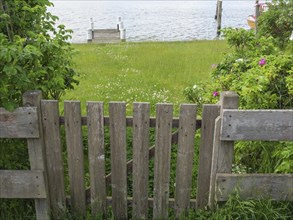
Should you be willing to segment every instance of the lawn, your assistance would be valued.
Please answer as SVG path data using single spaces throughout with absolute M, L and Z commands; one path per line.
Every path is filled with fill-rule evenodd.
M 202 80 L 207 83 L 211 80 L 209 75 L 212 64 L 217 63 L 222 59 L 225 52 L 229 50 L 225 41 L 194 41 L 190 42 L 155 42 L 133 43 L 107 44 L 73 44 L 76 51 L 74 58 L 75 66 L 80 75 L 78 78 L 80 83 L 75 89 L 67 92 L 62 98 L 62 100 L 80 100 L 82 104 L 83 113 L 85 113 L 85 101 L 103 101 L 107 112 L 108 101 L 127 101 L 127 115 L 131 113 L 131 103 L 136 102 L 150 102 L 152 114 L 154 114 L 154 107 L 155 103 L 165 102 L 175 104 L 174 108 L 176 113 L 178 112 L 179 103 L 187 102 L 183 94 L 184 88 L 195 84 Z

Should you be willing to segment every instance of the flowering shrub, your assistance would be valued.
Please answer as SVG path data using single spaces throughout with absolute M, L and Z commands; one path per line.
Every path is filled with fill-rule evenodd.
M 259 62 L 258 64 L 261 66 L 264 66 L 266 63 L 266 59 L 262 58 Z
M 240 108 L 245 109 L 281 109 L 292 108 L 293 104 L 293 55 L 286 54 L 273 45 L 273 38 L 257 38 L 253 32 L 240 29 L 226 29 L 224 32 L 229 45 L 233 48 L 232 52 L 226 55 L 223 61 L 216 66 L 213 63 L 212 74 L 212 84 L 207 85 L 199 82 L 196 87 L 189 87 L 185 89 L 184 93 L 188 100 L 192 101 L 200 105 L 204 103 L 216 103 L 219 91 L 236 91 L 240 97 Z
M 261 15 L 258 19 L 258 34 L 262 36 L 273 36 L 275 43 L 279 46 L 284 48 L 288 45 L 290 36 L 292 34 L 293 26 L 293 0 L 272 0 L 271 3 L 267 3 L 269 10 Z
M 236 91 L 239 95 L 239 108 L 244 109 L 291 109 L 293 105 L 293 54 L 287 54 L 274 45 L 274 39 L 271 37 L 257 37 L 253 31 L 247 31 L 243 29 L 226 29 L 224 32 L 227 42 L 232 48 L 232 52 L 226 55 L 223 60 L 217 65 L 213 64 L 212 73 L 212 83 L 208 85 L 200 83 L 195 87 L 188 87 L 183 91 L 187 99 L 199 105 L 218 102 L 219 91 Z M 236 147 L 236 158 L 238 163 L 244 165 L 252 171 L 263 172 L 271 172 L 276 171 L 289 172 L 293 171 L 288 164 L 292 163 L 293 157 L 293 149 L 289 147 L 287 142 L 268 144 L 264 144 L 247 142 L 245 143 L 238 143 Z M 283 149 L 287 149 L 286 157 L 281 153 Z M 256 155 L 254 158 L 250 155 Z M 259 145 L 264 147 L 259 148 Z

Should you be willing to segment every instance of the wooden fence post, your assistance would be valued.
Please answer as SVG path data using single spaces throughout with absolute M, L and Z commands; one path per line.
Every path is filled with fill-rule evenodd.
M 48 185 L 46 164 L 45 151 L 43 131 L 43 127 L 41 118 L 41 110 L 40 112 L 41 107 L 42 91 L 28 91 L 23 94 L 23 105 L 26 107 L 33 106 L 37 107 L 38 116 L 39 120 L 39 138 L 35 139 L 28 139 L 27 143 L 28 143 L 29 158 L 31 170 L 42 170 L 44 174 L 45 185 L 47 198 L 43 199 L 35 199 L 35 206 L 37 219 L 50 219 L 50 202 Z
M 210 177 L 212 162 L 211 160 L 213 151 L 213 146 L 214 132 L 215 122 L 216 118 L 220 115 L 220 105 L 203 105 L 202 122 L 201 131 L 201 135 L 199 153 L 199 159 L 197 187 L 197 195 L 196 200 L 197 208 L 204 209 L 208 204 L 209 191 Z
M 212 162 L 210 182 L 209 199 L 209 205 L 212 210 L 215 206 L 215 189 L 216 173 L 231 173 L 232 169 L 232 164 L 234 156 L 234 141 L 221 141 L 220 138 L 221 123 L 222 117 L 223 109 L 238 109 L 238 97 L 237 93 L 233 92 L 221 92 L 220 96 L 221 114 L 216 120 L 215 125 L 213 148 Z

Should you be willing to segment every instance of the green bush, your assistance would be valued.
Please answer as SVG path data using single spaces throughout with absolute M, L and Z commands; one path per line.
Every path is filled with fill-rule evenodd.
M 258 19 L 258 34 L 261 36 L 272 36 L 277 44 L 278 45 L 283 48 L 289 43 L 289 38 L 293 30 L 293 0 L 272 0 L 271 4 L 267 2 L 269 9 L 267 12 L 261 14 L 261 15 Z
M 187 99 L 200 105 L 206 103 L 214 103 L 218 101 L 219 92 L 224 91 L 234 91 L 238 93 L 240 98 L 239 108 L 244 109 L 291 109 L 293 105 L 293 54 L 287 54 L 274 44 L 274 37 L 259 37 L 252 31 L 247 31 L 243 29 L 233 29 L 229 28 L 224 30 L 224 34 L 227 41 L 232 50 L 230 53 L 226 54 L 222 62 L 217 65 L 213 65 L 212 75 L 213 83 L 206 85 L 200 83 L 185 89 L 184 93 Z M 244 166 L 247 172 L 292 172 L 293 151 L 292 144 L 285 142 L 277 143 L 255 142 L 240 142 L 236 144 L 236 162 L 240 166 Z
M 66 89 L 72 89 L 74 84 L 78 82 L 73 77 L 78 74 L 73 70 L 72 56 L 73 50 L 71 46 L 67 41 L 70 37 L 71 31 L 65 29 L 64 25 L 60 25 L 55 29 L 55 22 L 58 18 L 47 12 L 46 7 L 53 5 L 47 0 L 34 0 L 30 1 L 18 0 L 0 0 L 0 7 L 0 74 L 1 78 L 0 85 L 0 106 L 4 107 L 10 110 L 21 104 L 21 98 L 23 93 L 28 90 L 42 90 L 45 98 L 50 98 L 59 99 Z

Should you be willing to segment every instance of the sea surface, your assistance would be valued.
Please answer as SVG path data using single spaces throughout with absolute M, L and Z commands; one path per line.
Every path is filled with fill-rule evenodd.
M 205 39 L 215 39 L 217 24 L 214 18 L 216 10 L 216 0 L 210 1 L 200 1 L 196 0 L 192 1 L 96 1 L 69 1 L 53 0 L 54 7 L 48 9 L 51 13 L 59 17 L 58 23 L 65 24 L 66 28 L 73 30 L 72 43 L 79 43 L 86 42 L 87 38 L 87 31 L 90 27 L 90 18 L 94 19 L 94 29 L 117 28 L 118 17 L 122 17 L 122 20 L 126 29 L 126 41 L 183 41 Z M 222 28 L 226 27 L 241 28 L 249 29 L 246 20 L 247 16 L 254 13 L 255 0 L 243 1 L 223 0 L 222 24 Z

